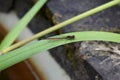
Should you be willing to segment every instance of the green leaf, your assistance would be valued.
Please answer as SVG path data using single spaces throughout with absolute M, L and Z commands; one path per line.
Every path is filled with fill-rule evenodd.
M 113 33 L 107 32 L 90 31 L 89 31 L 86 31 L 82 32 L 74 32 L 60 35 L 56 36 L 53 37 L 62 37 L 74 35 L 75 37 L 75 39 L 71 40 L 61 39 L 63 40 L 41 40 L 37 42 L 32 43 L 28 45 L 26 45 L 22 47 L 7 53 L 8 54 L 1 55 L 0 58 L 0 70 L 3 70 L 17 63 L 26 59 L 39 52 L 42 52 L 53 48 L 58 46 L 74 42 L 83 41 L 99 40 L 100 41 L 108 41 L 120 43 L 120 34 Z

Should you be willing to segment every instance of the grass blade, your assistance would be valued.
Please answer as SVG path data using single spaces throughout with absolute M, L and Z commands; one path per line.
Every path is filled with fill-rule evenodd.
M 8 52 L 8 54 L 1 55 L 0 58 L 0 70 L 3 70 L 17 63 L 26 59 L 39 52 L 41 52 L 45 51 L 49 49 L 51 49 L 58 46 L 69 43 L 81 41 L 89 41 L 93 40 L 108 41 L 120 43 L 120 34 L 113 33 L 107 32 L 90 31 L 85 31 L 83 32 L 75 32 L 64 34 L 57 36 L 53 36 L 56 37 L 61 37 L 73 35 L 75 36 L 75 39 L 73 40 L 68 40 L 62 39 L 64 40 L 41 40 L 32 44 L 27 45 L 17 49 L 10 52 Z

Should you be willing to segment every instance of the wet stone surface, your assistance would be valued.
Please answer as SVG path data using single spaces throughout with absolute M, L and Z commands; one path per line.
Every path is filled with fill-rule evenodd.
M 120 12 L 119 10 L 120 6 L 115 6 L 111 8 L 98 13 L 91 16 L 87 18 L 81 20 L 70 25 L 69 25 L 61 30 L 64 32 L 78 31 L 93 30 L 97 30 L 110 31 L 114 30 L 112 31 L 118 31 L 119 28 L 120 30 L 120 22 L 119 24 L 120 20 L 119 18 L 120 16 Z M 99 0 L 101 1 L 95 0 L 73 0 L 75 1 L 71 0 L 57 0 L 59 1 L 54 0 L 50 0 L 47 5 L 52 15 L 51 14 L 53 22 L 59 23 L 71 18 L 72 17 L 73 17 L 82 13 L 86 11 L 96 7 L 109 1 L 111 0 Z
M 97 80 L 95 77 L 100 74 L 104 80 L 109 80 L 108 76 L 112 76 L 110 75 L 108 75 L 105 79 L 104 70 L 105 69 L 101 68 L 102 73 L 100 72 L 98 63 L 103 60 L 111 56 L 111 53 L 114 53 L 110 51 L 97 50 L 99 51 L 93 50 L 97 47 L 98 47 L 99 43 L 101 44 L 105 44 L 104 42 L 97 42 L 94 44 L 89 45 L 89 42 L 84 42 L 80 43 L 76 43 L 67 45 L 67 47 L 64 46 L 53 49 L 52 48 L 51 55 L 55 57 L 55 58 L 72 78 L 72 80 L 85 80 L 78 74 L 81 74 L 83 72 L 86 78 L 86 80 Z M 119 5 L 111 8 L 98 13 L 86 18 L 74 23 L 69 25 L 66 27 L 62 28 L 60 33 L 72 32 L 77 31 L 88 31 L 94 30 L 101 31 L 120 32 L 120 21 L 119 16 L 120 18 L 120 13 L 119 9 L 120 7 Z M 47 17 L 55 24 L 61 23 L 62 22 L 73 17 L 82 13 L 86 11 L 96 7 L 109 1 L 111 0 L 99 0 L 101 1 L 95 0 L 56 0 L 50 0 L 47 4 L 47 8 L 46 13 Z M 81 56 L 83 56 L 84 52 L 87 55 L 82 59 L 81 60 Z M 86 48 L 80 49 L 83 45 L 88 47 Z M 86 62 L 87 60 L 88 64 L 84 63 L 85 60 Z M 92 70 L 94 74 L 89 73 L 91 72 Z M 72 55 L 72 57 L 69 57 L 69 55 Z M 98 76 L 98 77 L 100 80 L 102 79 Z M 90 65 L 92 66 L 93 70 L 91 68 Z M 111 44 L 112 43 L 107 43 L 107 44 Z M 83 60 L 83 64 L 81 61 L 82 60 Z M 116 80 L 115 77 L 113 80 Z M 94 64 L 96 61 L 96 65 Z M 113 74 L 114 72 L 113 70 L 113 72 L 111 71 Z M 114 46 L 117 45 L 116 43 Z M 98 66 L 98 68 L 95 67 Z M 111 67 L 110 67 L 111 69 L 113 68 Z M 81 68 L 82 70 L 82 71 L 80 70 Z M 94 71 L 95 68 L 96 71 Z M 81 55 L 78 54 L 83 54 Z M 93 65 L 92 63 L 93 60 Z M 95 57 L 95 61 L 94 59 Z M 87 59 L 84 59 L 85 58 Z M 80 62 L 80 65 L 79 63 Z M 83 67 L 80 67 L 81 66 Z M 111 79 L 112 80 L 112 77 Z
M 120 51 L 119 49 L 120 45 L 116 43 L 104 42 L 93 41 L 91 42 L 82 42 L 80 45 L 78 52 L 76 52 L 77 54 L 75 55 L 80 56 L 82 55 L 84 60 L 86 60 L 90 65 L 91 63 L 92 68 L 93 66 L 95 70 L 102 76 L 103 80 L 119 80 L 120 78 L 119 74 L 120 76 Z

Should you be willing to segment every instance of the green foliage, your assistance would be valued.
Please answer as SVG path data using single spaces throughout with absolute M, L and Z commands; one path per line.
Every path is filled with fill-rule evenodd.
M 97 40 L 104 41 L 108 41 L 120 43 L 120 35 L 118 34 L 107 32 L 88 31 L 84 31 L 86 32 L 75 32 L 59 35 L 53 37 L 62 37 L 74 35 L 75 37 L 75 39 L 71 40 L 64 39 L 60 40 L 41 40 L 37 42 L 32 43 L 34 44 L 29 44 L 21 47 L 12 51 L 11 51 L 6 54 L 0 56 L 0 70 L 3 70 L 17 63 L 26 59 L 39 52 L 42 52 L 53 48 L 58 46 L 74 42 L 83 41 Z M 34 7 L 24 16 L 12 31 L 7 35 L 3 41 L 0 46 L 0 50 L 3 50 L 7 48 L 13 43 L 16 38 L 20 33 L 33 17 L 37 12 L 43 5 L 46 1 L 47 0 L 39 0 Z M 24 43 L 24 40 L 18 47 L 26 43 L 39 37 L 41 37 L 47 34 L 65 26 L 79 20 L 94 14 L 108 8 L 118 4 L 120 3 L 120 0 L 113 0 L 103 5 L 88 11 L 84 13 L 72 18 L 51 28 L 41 32 L 38 34 L 29 39 L 27 39 Z M 17 47 L 16 47 L 15 47 L 12 49 L 17 48 Z
M 53 48 L 58 46 L 74 42 L 83 41 L 99 40 L 100 41 L 108 41 L 120 43 L 120 35 L 115 33 L 106 32 L 90 31 L 87 31 L 83 32 L 74 32 L 60 35 L 56 36 L 53 37 L 63 37 L 73 35 L 75 36 L 75 39 L 71 40 L 64 39 L 60 40 L 41 40 L 37 42 L 31 43 L 33 44 L 26 45 L 22 47 L 7 53 L 8 54 L 1 55 L 0 58 L 0 70 L 6 69 L 6 68 L 15 64 L 26 59 L 39 52 L 42 52 Z

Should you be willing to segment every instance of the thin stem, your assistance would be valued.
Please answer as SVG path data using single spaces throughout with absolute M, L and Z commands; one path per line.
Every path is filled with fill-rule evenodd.
M 111 7 L 116 5 L 120 3 L 120 0 L 114 0 L 112 1 L 111 1 L 103 5 L 88 11 L 86 11 L 86 12 L 74 17 L 59 24 L 45 30 L 33 36 L 28 39 L 27 39 L 15 44 L 12 46 L 8 48 L 3 50 L 2 53 L 5 53 L 16 48 L 26 44 L 27 43 L 33 40 L 43 36 L 49 33 L 61 28 L 65 26 L 75 22 L 82 19 L 87 17 L 96 13 L 104 10 Z

